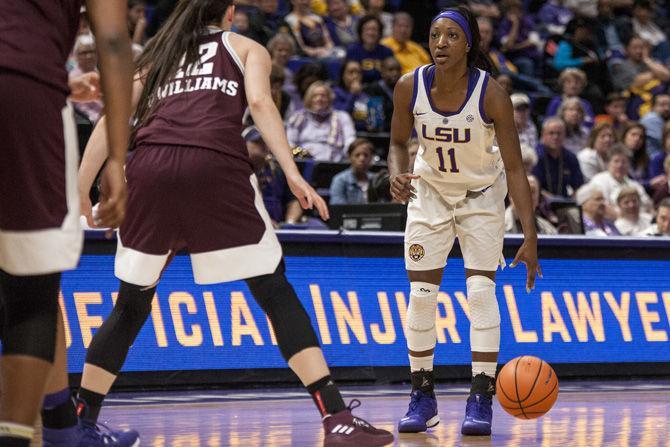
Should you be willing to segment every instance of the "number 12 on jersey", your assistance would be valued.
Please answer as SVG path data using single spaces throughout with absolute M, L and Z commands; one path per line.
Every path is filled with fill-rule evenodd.
M 448 154 L 451 167 L 448 172 L 445 166 L 445 160 L 442 146 L 435 149 L 438 155 L 439 163 L 439 168 L 438 166 L 439 171 L 444 172 L 458 173 L 459 171 L 456 163 L 455 152 L 455 148 L 451 148 L 447 150 L 447 154 Z

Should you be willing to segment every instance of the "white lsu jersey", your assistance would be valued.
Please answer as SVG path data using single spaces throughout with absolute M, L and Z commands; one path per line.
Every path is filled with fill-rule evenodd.
M 413 95 L 410 107 L 414 118 L 414 124 L 420 145 L 414 166 L 414 173 L 433 186 L 448 203 L 454 204 L 464 199 L 468 191 L 480 191 L 491 186 L 504 168 L 498 147 L 494 145 L 495 134 L 492 122 L 484 114 L 484 96 L 489 76 L 485 71 L 478 69 L 470 69 L 468 76 L 468 88 L 465 101 L 457 112 L 445 113 L 438 110 L 433 104 L 430 94 L 430 90 L 435 74 L 435 65 L 427 65 L 418 68 L 415 72 Z

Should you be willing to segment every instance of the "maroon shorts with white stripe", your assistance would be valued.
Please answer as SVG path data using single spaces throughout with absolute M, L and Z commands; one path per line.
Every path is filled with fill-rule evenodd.
M 76 174 L 78 163 L 78 152 L 75 126 L 72 112 L 62 92 L 18 73 L 0 69 L 0 269 L 15 275 L 32 275 L 52 273 L 74 268 L 78 261 L 82 245 L 82 234 L 79 224 L 79 204 L 76 185 Z
M 172 255 L 182 249 L 191 255 L 195 282 L 203 284 L 231 281 L 271 273 L 276 269 L 281 258 L 281 249 L 264 206 L 249 162 L 223 153 L 198 147 L 180 146 L 142 146 L 133 153 L 126 165 L 129 197 L 126 217 L 120 229 L 115 268 L 117 277 L 129 283 L 146 286 L 155 283 Z

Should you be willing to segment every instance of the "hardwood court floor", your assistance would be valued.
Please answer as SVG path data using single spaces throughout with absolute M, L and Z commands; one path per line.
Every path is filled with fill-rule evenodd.
M 551 447 L 557 446 L 586 447 L 598 446 L 617 447 L 670 447 L 670 382 L 598 382 L 572 383 L 566 382 L 562 387 L 557 403 L 549 414 L 537 420 L 517 420 L 506 414 L 496 402 L 494 412 L 494 434 L 490 437 L 464 437 L 459 433 L 467 389 L 464 385 L 442 386 L 438 397 L 441 423 L 426 434 L 397 435 L 394 424 L 406 412 L 408 387 L 395 386 L 379 388 L 355 387 L 345 389 L 345 402 L 355 396 L 364 402 L 355 413 L 378 426 L 396 432 L 396 446 L 497 446 L 520 447 L 532 446 Z M 322 430 L 312 401 L 299 390 L 210 391 L 182 393 L 120 394 L 110 396 L 109 404 L 100 417 L 116 427 L 132 427 L 142 434 L 142 446 L 161 447 L 200 447 L 237 446 L 241 447 L 318 446 L 322 444 Z

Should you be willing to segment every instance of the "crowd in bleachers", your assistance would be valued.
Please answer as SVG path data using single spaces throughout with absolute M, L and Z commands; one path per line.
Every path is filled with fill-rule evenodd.
M 307 179 L 322 164 L 328 164 L 333 183 L 319 189 L 334 205 L 388 201 L 388 177 L 384 169 L 393 104 L 393 89 L 400 76 L 432 61 L 426 45 L 430 20 L 441 8 L 466 3 L 478 16 L 482 52 L 487 56 L 492 75 L 509 91 L 536 212 L 538 230 L 541 234 L 580 233 L 597 236 L 630 235 L 670 235 L 670 44 L 666 36 L 670 29 L 668 3 L 650 0 L 467 0 L 238 0 L 233 29 L 267 46 L 273 62 L 271 81 L 273 99 L 285 121 L 288 139 Z M 277 225 L 315 223 L 293 201 L 280 173 L 251 122 L 244 136 L 263 188 L 267 206 Z M 129 31 L 138 54 L 173 8 L 176 0 L 129 0 Z M 70 69 L 72 76 L 96 70 L 95 45 L 84 20 L 73 52 Z M 104 110 L 102 102 L 76 105 L 83 136 Z M 507 232 L 521 232 L 512 202 L 506 213 Z

